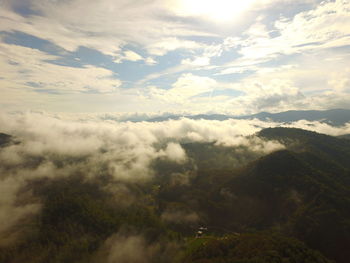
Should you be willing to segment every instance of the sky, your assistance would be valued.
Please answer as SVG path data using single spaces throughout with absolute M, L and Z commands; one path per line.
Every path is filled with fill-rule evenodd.
M 117 112 L 121 113 L 140 112 L 206 113 L 249 114 L 265 111 L 278 112 L 294 109 L 317 109 L 350 108 L 350 0 L 327 1 L 307 0 L 214 0 L 6 0 L 0 0 L 0 111 L 33 111 L 83 113 Z

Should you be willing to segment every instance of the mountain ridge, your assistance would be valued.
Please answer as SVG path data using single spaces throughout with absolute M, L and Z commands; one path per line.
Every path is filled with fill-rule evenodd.
M 282 112 L 277 113 L 261 112 L 256 114 L 239 116 L 235 115 L 215 114 L 208 114 L 186 115 L 171 115 L 151 118 L 144 120 L 150 122 L 159 122 L 171 120 L 178 120 L 182 118 L 187 118 L 197 120 L 201 119 L 208 120 L 215 120 L 242 119 L 258 119 L 263 121 L 284 122 L 293 122 L 301 120 L 314 121 L 318 121 L 326 123 L 337 126 L 345 125 L 343 124 L 350 122 L 350 109 L 331 109 L 329 110 L 306 110 L 302 111 L 298 110 L 293 110 Z

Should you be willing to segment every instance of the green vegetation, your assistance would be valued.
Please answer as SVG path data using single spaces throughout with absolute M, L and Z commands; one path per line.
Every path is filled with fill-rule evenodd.
M 26 237 L 14 247 L 3 251 L 1 262 L 41 262 L 87 262 L 89 257 L 100 247 L 107 238 L 121 229 L 127 229 L 131 232 L 143 232 L 149 242 L 153 242 L 167 234 L 159 219 L 146 204 L 137 203 L 127 206 L 119 206 L 112 195 L 103 190 L 103 183 L 96 181 L 90 182 L 79 175 L 73 177 L 34 181 L 31 186 L 35 191 L 35 195 L 42 200 L 42 209 L 40 214 L 32 220 L 33 228 L 30 235 Z
M 273 233 L 257 233 L 253 234 L 230 235 L 219 238 L 199 239 L 203 242 L 200 243 L 196 240 L 187 245 L 191 247 L 191 251 L 184 256 L 184 262 L 193 263 L 227 263 L 231 262 L 244 263 L 310 263 L 328 263 L 332 262 L 328 260 L 318 252 L 308 248 L 301 242 L 291 238 L 287 238 Z

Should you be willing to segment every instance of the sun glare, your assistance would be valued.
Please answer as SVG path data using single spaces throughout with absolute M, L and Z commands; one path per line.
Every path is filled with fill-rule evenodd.
M 178 10 L 182 15 L 189 16 L 205 16 L 216 21 L 220 21 L 222 22 L 229 21 L 234 19 L 244 11 L 248 9 L 255 0 L 179 0 L 178 5 Z

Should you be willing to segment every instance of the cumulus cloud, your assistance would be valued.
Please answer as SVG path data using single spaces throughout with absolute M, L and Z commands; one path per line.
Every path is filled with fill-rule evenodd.
M 324 60 L 333 54 L 330 50 L 321 53 L 310 54 L 307 59 L 302 57 L 298 59 L 297 64 L 291 64 L 280 66 L 257 66 L 247 60 L 240 65 L 237 60 L 237 67 L 226 69 L 228 74 L 248 74 L 238 82 L 226 82 L 218 81 L 214 78 L 200 76 L 190 73 L 184 73 L 173 83 L 170 89 L 153 86 L 149 86 L 143 93 L 146 100 L 166 106 L 175 110 L 188 109 L 189 111 L 202 113 L 209 112 L 236 115 L 252 114 L 263 111 L 278 112 L 294 109 L 295 110 L 318 109 L 347 108 L 350 101 L 348 74 L 347 58 L 335 53 L 334 59 L 320 66 L 320 60 Z M 215 91 L 223 91 L 216 95 Z
M 127 61 L 131 61 L 134 62 L 139 61 L 145 59 L 142 56 L 135 52 L 130 50 L 126 50 L 128 51 L 124 51 L 123 54 L 122 54 L 113 61 L 117 63 L 121 63 L 125 60 Z
M 159 99 L 164 101 L 182 104 L 189 103 L 193 97 L 204 93 L 211 92 L 217 84 L 215 80 L 207 77 L 197 76 L 190 73 L 185 73 L 187 74 L 182 74 L 172 86 L 172 89 L 166 90 L 154 87 L 150 88 L 148 92 L 148 96 L 152 99 Z
M 148 50 L 151 55 L 162 56 L 166 54 L 167 52 L 179 49 L 185 49 L 190 51 L 191 50 L 201 49 L 206 46 L 204 45 L 194 41 L 188 40 L 182 40 L 178 38 L 172 37 L 168 38 L 164 38 L 154 43 L 153 43 L 147 47 Z
M 103 93 L 115 91 L 122 84 L 112 71 L 91 65 L 80 68 L 59 65 L 52 63 L 46 61 L 53 61 L 58 58 L 57 56 L 49 55 L 36 49 L 15 45 L 12 45 L 4 43 L 0 43 L 0 65 L 4 72 L 0 80 L 0 84 L 6 88 L 21 88 L 25 90 L 29 90 L 38 92 L 57 93 L 92 92 Z M 7 95 L 5 90 L 4 98 L 8 99 Z
M 169 143 L 166 148 L 165 150 L 165 154 L 169 160 L 180 163 L 183 163 L 185 160 L 186 162 L 186 154 L 183 148 L 177 143 Z
M 282 17 L 274 22 L 274 29 L 268 29 L 265 24 L 259 21 L 252 25 L 242 34 L 245 38 L 236 39 L 235 43 L 241 47 L 237 50 L 242 56 L 231 64 L 226 65 L 233 71 L 238 68 L 243 64 L 248 64 L 255 66 L 263 62 L 269 61 L 282 55 L 287 55 L 299 53 L 300 54 L 307 51 L 317 52 L 326 49 L 348 45 L 349 41 L 349 27 L 345 25 L 350 24 L 349 17 L 349 1 L 338 0 L 336 1 L 324 1 L 320 4 L 316 5 L 313 9 L 297 13 L 294 17 L 290 18 Z M 221 73 L 227 73 L 229 69 L 224 69 Z M 277 36 L 271 36 L 271 33 L 276 33 Z
M 239 115 L 250 114 L 265 111 L 273 112 L 294 109 L 305 109 L 315 107 L 316 103 L 309 103 L 320 94 L 309 96 L 304 95 L 302 91 L 293 81 L 282 78 L 273 78 L 272 73 L 265 73 L 269 77 L 265 76 L 262 80 L 257 77 L 250 77 L 238 83 L 223 83 L 207 77 L 202 77 L 191 74 L 183 74 L 173 85 L 171 89 L 166 90 L 155 87 L 149 87 L 146 93 L 149 100 L 157 100 L 168 103 L 173 103 L 170 105 L 179 105 L 191 109 L 192 112 L 198 112 L 203 113 L 203 109 L 207 112 L 221 113 L 231 115 Z M 224 92 L 223 95 L 215 95 L 216 90 Z M 343 99 L 348 98 L 348 96 L 343 96 Z
M 296 88 L 291 81 L 283 79 L 273 79 L 265 83 L 260 80 L 258 83 L 256 79 L 246 79 L 239 88 L 238 84 L 235 88 L 244 92 L 245 94 L 236 98 L 232 99 L 230 103 L 237 105 L 244 105 L 248 108 L 254 112 L 267 111 L 272 111 L 275 109 L 279 109 L 280 112 L 292 105 L 304 100 L 305 97 L 297 86 Z
M 341 46 L 349 43 L 349 27 L 344 25 L 350 24 L 349 15 L 349 1 L 338 0 L 336 1 L 324 1 L 315 8 L 311 10 L 298 13 L 291 19 L 283 17 L 279 20 L 275 22 L 275 27 L 280 36 L 274 37 L 270 37 L 270 33 L 263 24 L 259 23 L 252 25 L 246 32 L 248 38 L 243 41 L 241 50 L 239 52 L 246 58 L 256 59 L 264 57 L 265 58 L 282 54 L 291 54 L 308 50 L 314 50 Z
M 195 57 L 197 58 L 189 59 L 189 58 L 182 60 L 181 64 L 192 66 L 198 67 L 196 66 L 206 66 L 210 64 L 210 58 L 206 57 Z

